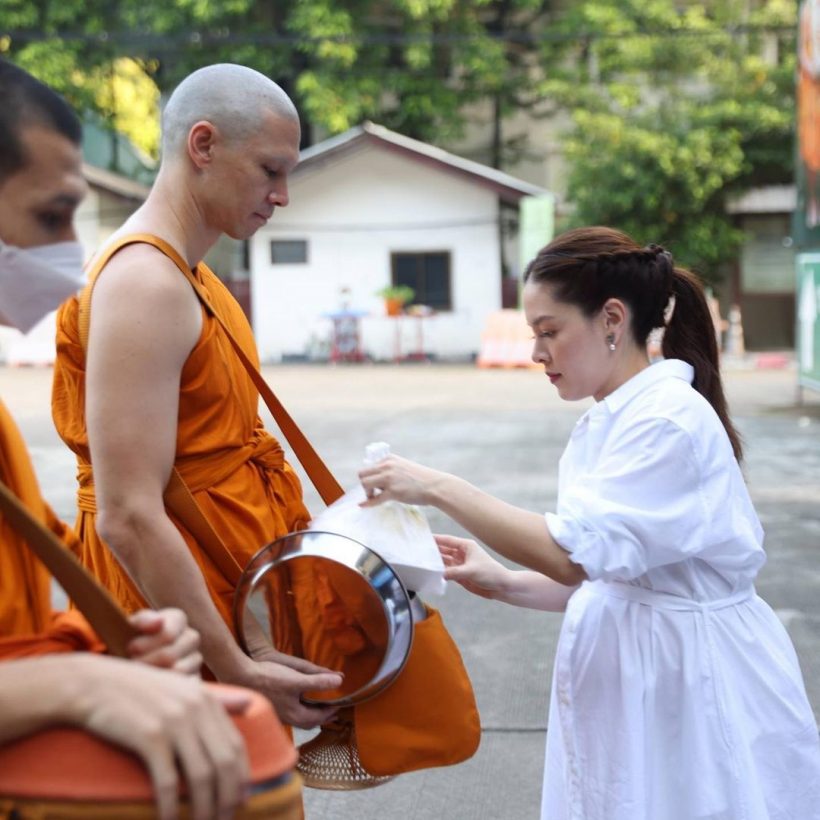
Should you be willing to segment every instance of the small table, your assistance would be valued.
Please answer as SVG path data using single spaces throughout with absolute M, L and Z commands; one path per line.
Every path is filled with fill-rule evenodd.
M 409 361 L 430 361 L 424 349 L 423 330 L 423 320 L 434 315 L 435 310 L 425 305 L 412 305 L 403 312 L 393 318 L 395 325 L 394 362 Z M 401 336 L 400 323 L 402 318 L 416 319 L 416 349 L 402 355 L 401 346 Z
M 365 357 L 361 347 L 361 339 L 360 322 L 361 318 L 367 315 L 367 311 L 345 310 L 321 314 L 332 321 L 333 329 L 330 356 L 330 361 L 334 363 L 342 361 L 353 362 L 363 362 Z

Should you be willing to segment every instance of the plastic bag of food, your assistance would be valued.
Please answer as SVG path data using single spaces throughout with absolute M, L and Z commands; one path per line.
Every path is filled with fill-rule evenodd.
M 388 501 L 375 507 L 363 508 L 359 505 L 367 498 L 363 488 L 359 485 L 332 504 L 310 523 L 310 530 L 336 533 L 351 538 L 365 545 L 390 564 L 407 589 L 426 595 L 442 595 L 446 587 L 443 562 L 426 518 L 420 508 L 394 501 Z M 389 446 L 380 442 L 366 447 L 365 463 L 375 463 L 389 454 Z

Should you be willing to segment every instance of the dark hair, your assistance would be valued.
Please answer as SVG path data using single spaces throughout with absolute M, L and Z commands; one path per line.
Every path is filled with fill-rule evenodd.
M 40 125 L 59 133 L 76 145 L 80 145 L 82 133 L 81 123 L 65 100 L 45 84 L 39 81 L 22 69 L 4 59 L 0 59 L 0 181 L 26 165 L 27 158 L 19 135 L 24 126 Z
M 640 246 L 626 234 L 610 228 L 597 226 L 571 230 L 560 235 L 540 251 L 524 272 L 524 281 L 549 284 L 557 300 L 576 305 L 588 317 L 598 313 L 610 297 L 622 300 L 631 310 L 631 332 L 638 346 L 646 345 L 650 331 L 665 326 L 661 351 L 666 358 L 678 358 L 691 364 L 695 371 L 694 386 L 709 402 L 721 420 L 738 461 L 743 457 L 741 440 L 730 419 L 720 375 L 718 350 L 714 327 L 703 288 L 698 278 L 689 271 L 675 266 L 671 254 L 659 245 Z M 665 313 L 671 297 L 675 297 L 672 315 L 665 325 Z

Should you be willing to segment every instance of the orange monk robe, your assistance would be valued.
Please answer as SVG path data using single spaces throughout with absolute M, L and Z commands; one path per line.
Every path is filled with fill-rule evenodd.
M 309 522 L 298 477 L 285 460 L 281 446 L 263 427 L 257 411 L 258 393 L 220 324 L 203 309 L 201 335 L 181 369 L 175 465 L 206 518 L 242 568 L 261 547 L 286 534 L 304 528 Z M 328 668 L 344 671 L 346 681 L 360 685 L 370 680 L 384 651 L 378 644 L 384 621 L 367 608 L 351 613 L 349 602 L 359 594 L 355 584 L 313 570 L 303 564 L 290 571 L 290 590 L 274 585 L 269 596 L 277 649 L 310 658 Z M 58 315 L 52 413 L 58 432 L 78 458 L 78 555 L 128 612 L 145 604 L 143 597 L 95 531 L 96 510 L 94 484 L 85 419 L 85 353 L 80 334 L 80 297 L 65 302 Z M 414 749 L 426 733 L 435 749 L 441 731 L 439 717 L 460 716 L 466 707 L 469 754 L 475 749 L 480 731 L 469 682 L 462 667 L 460 686 L 451 688 L 433 715 L 434 730 L 413 727 L 407 732 L 400 721 L 385 721 L 384 713 L 396 718 L 395 700 L 380 698 L 370 700 L 371 717 L 356 722 L 358 737 L 363 737 L 377 760 L 385 748 Z M 214 274 L 203 264 L 197 265 L 194 275 L 249 360 L 258 367 L 258 357 L 251 329 L 238 303 Z M 170 515 L 202 573 L 212 599 L 226 624 L 235 633 L 232 611 L 234 587 L 182 523 Z M 423 701 L 429 696 L 427 668 L 416 662 L 406 701 L 418 704 L 411 714 L 430 714 Z M 99 256 L 91 275 L 103 275 L 110 252 Z M 150 242 L 168 254 L 161 239 Z M 436 656 L 450 660 L 453 653 L 445 651 Z
M 50 577 L 45 567 L 0 514 L 0 660 L 47 653 L 73 651 L 101 651 L 105 648 L 79 612 L 52 613 L 50 602 Z M 0 401 L 0 479 L 10 488 L 41 523 L 48 527 L 70 547 L 76 539 L 71 530 L 60 521 L 42 498 L 30 458 L 19 430 L 4 405 Z
M 310 516 L 302 501 L 302 486 L 277 440 L 266 431 L 258 414 L 259 394 L 218 321 L 202 309 L 202 331 L 181 372 L 175 465 L 209 522 L 242 568 L 260 548 L 287 533 L 306 528 Z M 57 316 L 57 346 L 52 403 L 54 423 L 61 437 L 77 457 L 79 486 L 76 531 L 80 537 L 79 558 L 129 613 L 146 605 L 142 595 L 97 533 L 94 483 L 85 418 L 85 354 L 78 324 L 82 295 L 65 303 Z M 271 597 L 276 647 L 288 653 L 307 656 L 336 670 L 357 665 L 369 643 L 353 617 L 327 620 L 329 596 L 326 584 L 316 585 L 313 573 L 306 568 L 291 571 L 292 596 L 283 596 L 280 588 Z M 258 355 L 251 328 L 238 302 L 207 266 L 200 262 L 194 272 L 212 304 L 252 362 L 258 366 Z M 199 566 L 214 603 L 226 624 L 236 634 L 232 611 L 234 587 L 182 523 L 169 513 Z M 103 275 L 110 252 L 99 255 L 91 277 L 92 286 L 96 275 Z M 158 239 L 154 245 L 164 252 L 168 246 Z
M 285 460 L 281 445 L 265 431 L 258 413 L 258 393 L 218 323 L 203 310 L 201 335 L 181 371 L 175 465 L 209 522 L 243 568 L 260 548 L 280 536 L 306 526 L 309 516 L 304 506 L 299 478 Z M 85 356 L 78 327 L 79 299 L 67 301 L 59 312 L 53 392 L 53 416 L 59 434 L 77 457 L 79 486 L 77 532 L 80 540 L 78 556 L 128 613 L 146 605 L 144 597 L 97 534 L 94 478 L 90 460 L 84 409 L 85 383 Z M 254 362 L 258 361 L 252 332 L 241 308 L 217 277 L 204 264 L 199 266 L 197 275 L 216 308 Z M 233 587 L 181 523 L 172 516 L 201 570 L 213 601 L 225 622 L 233 629 L 232 609 Z

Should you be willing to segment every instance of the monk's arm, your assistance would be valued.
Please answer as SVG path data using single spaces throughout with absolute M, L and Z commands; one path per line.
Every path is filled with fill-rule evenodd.
M 68 722 L 76 677 L 67 677 L 72 664 L 62 668 L 54 662 L 58 655 L 43 659 L 9 660 L 0 663 L 0 745 L 39 730 L 52 724 Z
M 178 398 L 182 366 L 201 333 L 201 311 L 190 286 L 174 266 L 150 247 L 127 248 L 114 258 L 96 284 L 92 298 L 87 364 L 86 416 L 98 507 L 97 530 L 151 605 L 157 607 L 180 606 L 201 635 L 204 660 L 220 680 L 240 681 L 249 660 L 241 653 L 213 604 L 200 570 L 180 534 L 166 513 L 162 495 L 171 473 L 176 445 Z
M 97 498 L 97 531 L 153 607 L 180 607 L 201 636 L 201 649 L 204 661 L 219 681 L 246 685 L 270 697 L 283 721 L 306 728 L 320 724 L 332 714 L 332 708 L 306 707 L 299 698 L 304 690 L 338 687 L 340 680 L 336 674 L 306 674 L 283 664 L 253 661 L 241 651 L 213 603 L 199 567 L 164 508 L 163 494 L 172 470 L 176 447 L 179 390 L 182 368 L 201 331 L 201 310 L 198 300 L 178 269 L 151 247 L 133 245 L 112 259 L 93 291 L 87 365 L 86 416 Z
M 120 660 L 84 653 L 71 653 L 0 662 L 0 745 L 52 726 L 67 725 L 79 727 L 132 751 L 142 759 L 153 781 L 159 818 L 177 817 L 178 774 L 175 759 L 186 774 L 198 816 L 213 816 L 220 808 L 226 817 L 240 803 L 249 774 L 243 742 L 224 710 L 238 711 L 247 706 L 247 697 L 238 689 L 222 696 L 222 704 L 196 679 Z

